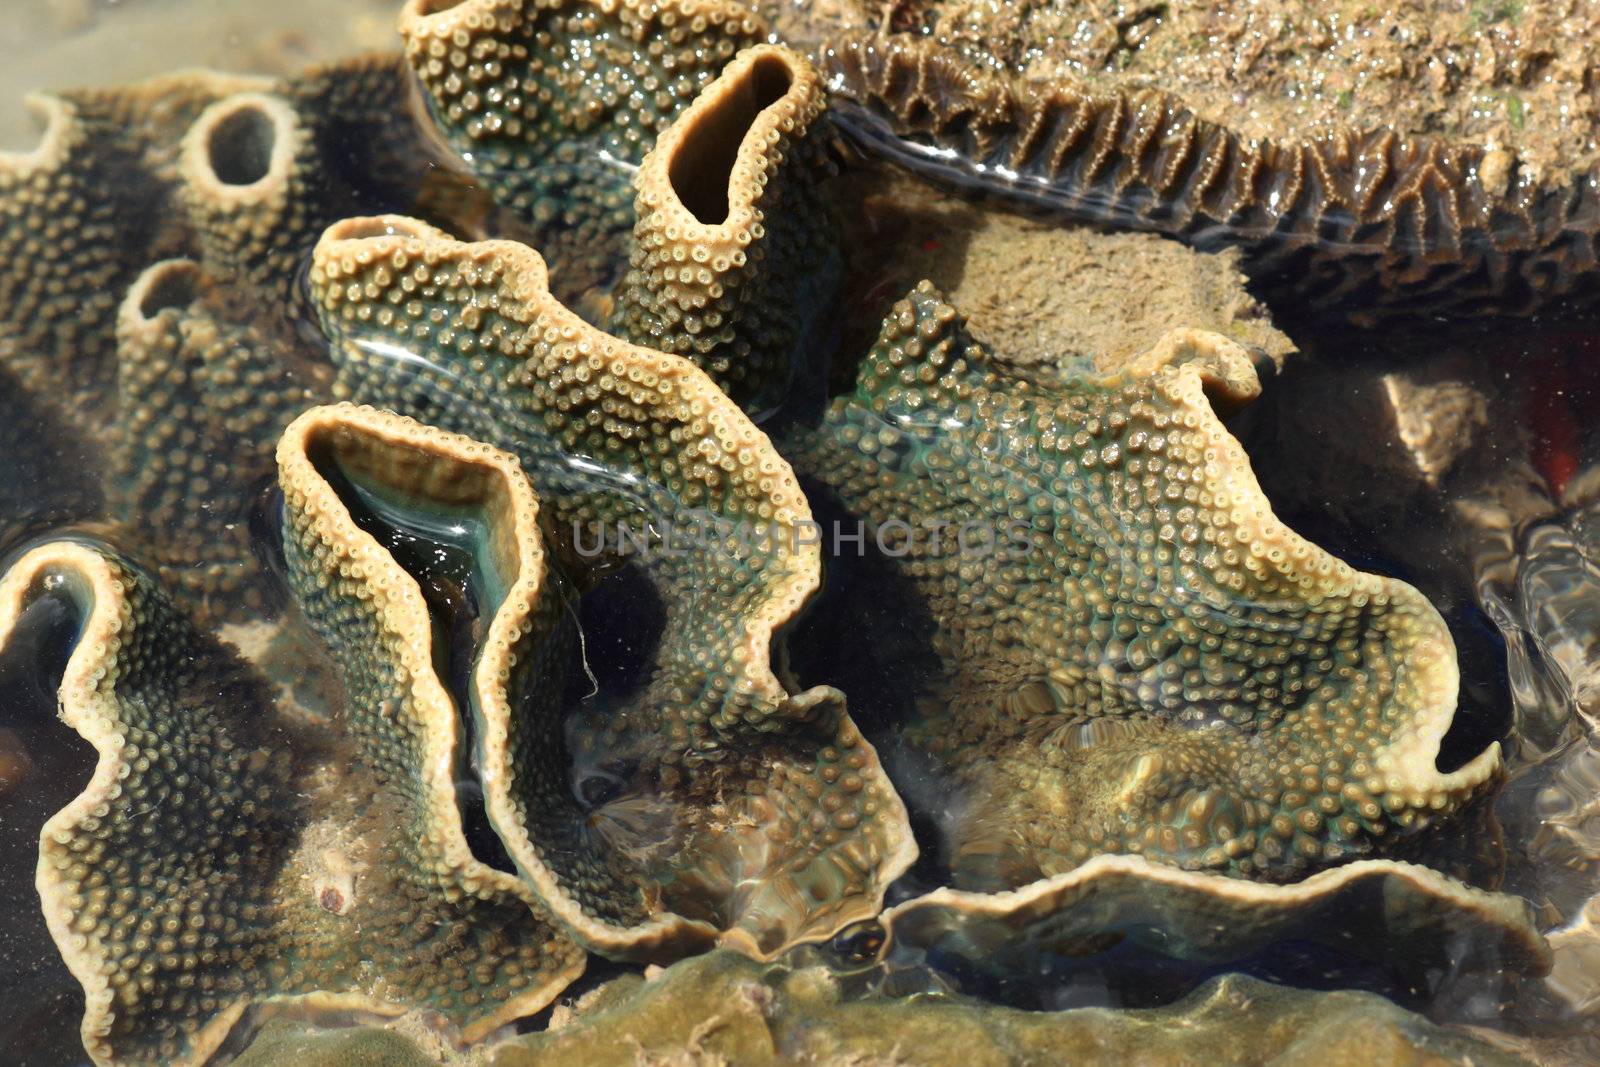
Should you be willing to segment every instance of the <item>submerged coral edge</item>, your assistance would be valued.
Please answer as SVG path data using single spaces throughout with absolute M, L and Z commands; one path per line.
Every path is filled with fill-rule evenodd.
M 24 106 L 40 130 L 39 141 L 30 149 L 0 151 L 0 172 L 19 177 L 61 166 L 70 150 L 69 140 L 76 117 L 76 111 L 68 101 L 55 93 L 31 92 L 23 98 Z
M 1496 930 L 1512 950 L 1502 962 L 1520 973 L 1536 976 L 1548 973 L 1554 961 L 1551 946 L 1535 926 L 1533 908 L 1524 898 L 1476 889 L 1425 866 L 1394 860 L 1361 860 L 1315 874 L 1293 884 L 1270 884 L 1186 870 L 1127 853 L 1097 856 L 1077 868 L 1011 890 L 987 893 L 943 887 L 890 908 L 881 919 L 891 941 L 927 947 L 919 937 L 918 922 L 937 926 L 940 918 L 951 918 L 959 925 L 990 920 L 1023 934 L 1032 923 L 1047 923 L 1076 895 L 1092 892 L 1098 883 L 1130 879 L 1148 888 L 1159 887 L 1197 898 L 1206 897 L 1250 908 L 1257 919 L 1289 916 L 1368 881 L 1383 882 L 1395 878 L 1430 899 L 1430 912 L 1445 908 L 1473 915 L 1486 927 Z M 1225 941 L 1233 932 L 1215 930 Z
M 234 73 L 202 67 L 193 67 L 163 74 L 111 89 L 37 90 L 24 94 L 21 102 L 39 131 L 39 139 L 31 148 L 0 150 L 0 173 L 23 175 L 47 169 L 64 162 L 73 127 L 84 104 L 102 103 L 112 106 L 137 106 L 146 100 L 155 101 L 165 96 L 181 92 L 195 92 L 216 98 L 242 93 L 269 93 L 277 83 L 272 78 Z

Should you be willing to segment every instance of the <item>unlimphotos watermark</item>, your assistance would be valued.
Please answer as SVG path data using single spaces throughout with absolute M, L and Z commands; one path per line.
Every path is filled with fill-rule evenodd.
M 887 557 L 937 558 L 951 556 L 973 559 L 1030 552 L 1036 547 L 1036 530 L 1024 520 L 952 522 L 936 518 L 894 519 L 870 523 L 864 520 L 837 520 L 824 524 L 809 519 L 794 523 L 752 523 L 732 520 L 698 509 L 671 519 L 623 519 L 609 525 L 573 519 L 571 530 L 573 548 L 581 558 L 628 556 L 647 562 L 652 559 L 721 554 L 742 559 L 777 553 L 794 553 L 815 545 L 833 557 L 867 555 L 870 548 Z

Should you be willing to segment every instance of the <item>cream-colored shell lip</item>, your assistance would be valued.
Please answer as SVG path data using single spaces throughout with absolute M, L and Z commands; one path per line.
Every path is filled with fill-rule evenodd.
M 1521 898 L 1475 889 L 1426 867 L 1390 860 L 1363 860 L 1325 871 L 1293 884 L 1277 885 L 1183 870 L 1133 855 L 1100 855 L 1070 871 L 1006 892 L 982 893 L 942 888 L 889 909 L 882 920 L 891 942 L 956 951 L 943 935 L 956 934 L 974 950 L 1049 948 L 1050 929 L 1060 932 L 1063 915 L 1082 901 L 1103 931 L 1122 929 L 1156 915 L 1174 943 L 1187 945 L 1187 956 L 1221 959 L 1254 941 L 1270 940 L 1276 930 L 1289 928 L 1307 912 L 1369 882 L 1382 886 L 1384 898 L 1399 902 L 1398 893 L 1411 893 L 1432 922 L 1446 912 L 1486 933 L 1502 950 L 1502 965 L 1523 974 L 1547 974 L 1553 959 L 1550 947 L 1534 925 L 1531 905 Z M 1203 902 L 1224 902 L 1249 919 L 1236 925 L 1219 925 Z
M 608 353 L 658 377 L 660 395 L 693 405 L 706 412 L 711 434 L 730 452 L 743 445 L 770 453 L 766 465 L 789 475 L 773 481 L 773 523 L 798 526 L 812 519 L 808 503 L 796 479 L 766 437 L 702 370 L 684 358 L 626 343 L 589 325 L 549 294 L 546 264 L 534 249 L 512 241 L 458 242 L 428 224 L 399 215 L 345 219 L 327 229 L 313 252 L 313 286 L 334 264 L 396 263 L 449 259 L 494 268 L 512 290 L 510 303 L 527 308 L 529 328 L 581 344 L 587 351 Z M 561 888 L 514 815 L 508 784 L 516 770 L 510 766 L 505 724 L 491 721 L 485 725 L 481 771 L 490 819 L 515 862 L 546 906 L 580 944 L 605 955 L 635 957 L 684 952 L 722 942 L 758 958 L 771 958 L 788 946 L 762 950 L 747 931 L 737 928 L 719 932 L 711 923 L 665 914 L 638 926 L 623 927 L 589 917 Z M 774 633 L 794 617 L 821 585 L 820 546 L 803 541 L 788 573 L 773 587 L 761 605 L 747 614 L 742 637 L 746 675 L 736 683 L 742 690 L 772 704 L 801 708 L 835 696 L 824 686 L 791 696 L 772 669 Z M 891 789 L 884 826 L 898 828 L 886 845 L 875 895 L 853 908 L 841 908 L 829 928 L 809 931 L 799 940 L 824 940 L 845 926 L 877 913 L 889 884 L 909 868 L 918 855 L 903 802 Z
M 392 215 L 372 217 L 353 217 L 338 221 L 327 228 L 321 238 L 321 242 L 350 241 L 359 241 L 390 237 L 450 240 L 443 232 L 409 217 Z
M 811 64 L 794 51 L 779 45 L 763 44 L 743 50 L 666 131 L 643 162 L 635 186 L 652 209 L 665 215 L 658 224 L 676 241 L 707 245 L 746 235 L 759 223 L 757 203 L 766 182 L 767 152 L 784 136 L 801 132 L 822 106 L 823 94 L 820 76 Z M 737 96 L 758 92 L 758 81 L 771 77 L 773 68 L 780 68 L 789 82 L 785 90 L 759 110 L 741 136 L 727 179 L 727 211 L 723 220 L 702 222 L 681 199 L 673 174 L 688 144 L 694 142 Z
M 241 208 L 268 200 L 285 189 L 290 179 L 299 131 L 299 120 L 287 102 L 280 97 L 261 92 L 245 92 L 218 101 L 205 109 L 183 137 L 180 158 L 180 172 L 189 188 L 206 201 L 222 208 Z M 264 173 L 248 182 L 237 183 L 225 180 L 218 172 L 213 152 L 214 140 L 231 120 L 263 122 L 273 138 Z
M 24 97 L 24 105 L 41 131 L 40 140 L 33 148 L 25 151 L 0 151 L 0 175 L 10 174 L 18 177 L 58 169 L 64 162 L 70 147 L 70 130 L 76 118 L 76 112 L 72 105 L 58 96 L 41 92 L 33 92 Z
M 485 17 L 492 17 L 496 10 L 505 5 L 497 0 L 407 0 L 399 16 L 400 33 L 407 37 L 426 35 L 436 37 L 447 38 L 458 28 L 482 28 Z
M 458 32 L 478 33 L 495 28 L 497 18 L 502 29 L 517 19 L 531 18 L 538 9 L 559 6 L 543 0 L 407 0 L 400 13 L 398 24 L 401 35 L 414 46 L 434 40 L 448 45 Z M 578 0 L 569 6 L 611 14 L 619 9 L 629 9 L 643 15 L 659 14 L 679 23 L 702 17 L 725 14 L 753 17 L 742 6 L 721 0 Z
M 199 264 L 187 258 L 176 258 L 157 262 L 146 268 L 130 287 L 119 309 L 117 324 L 119 337 L 137 336 L 155 327 L 162 317 L 189 308 L 199 297 L 206 280 Z

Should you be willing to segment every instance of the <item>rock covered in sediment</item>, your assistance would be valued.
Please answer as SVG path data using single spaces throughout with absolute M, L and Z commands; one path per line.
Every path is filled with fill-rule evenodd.
M 1236 341 L 1263 362 L 1282 368 L 1297 346 L 1273 324 L 1266 307 L 1249 291 L 1236 249 L 1204 254 L 1157 235 L 1104 233 L 1088 227 L 1066 227 L 1004 210 L 997 202 L 977 204 L 952 197 L 904 173 L 878 170 L 839 178 L 832 195 L 842 219 L 840 241 L 848 270 L 842 299 L 853 315 L 870 316 L 873 331 L 889 306 L 925 278 L 961 310 L 973 335 L 1006 364 L 1117 369 L 1156 345 L 1165 334 L 1180 328 L 1202 329 Z
M 1235 106 L 1214 110 L 1203 92 L 1164 75 L 1173 56 L 1190 60 L 1231 93 L 1241 71 L 1217 72 L 1215 38 L 1190 33 L 1172 36 L 1154 61 L 1162 73 L 1138 75 L 1123 61 L 1088 70 L 1047 61 L 1080 13 L 1055 7 L 1006 9 L 960 3 L 912 12 L 841 5 L 779 7 L 778 21 L 790 38 L 810 43 L 840 100 L 839 122 L 863 148 L 946 180 L 1080 219 L 1180 237 L 1204 249 L 1240 247 L 1253 278 L 1291 299 L 1367 322 L 1389 312 L 1530 313 L 1563 298 L 1592 303 L 1600 281 L 1600 215 L 1593 210 L 1597 166 L 1592 134 L 1579 133 L 1582 151 L 1561 150 L 1557 167 L 1546 145 L 1585 125 L 1567 125 L 1567 114 L 1594 108 L 1584 87 L 1594 63 L 1592 49 L 1558 77 L 1517 73 L 1551 91 L 1545 140 L 1506 146 L 1465 118 L 1485 112 L 1482 96 L 1464 88 L 1457 109 L 1461 130 L 1439 115 L 1380 105 L 1368 121 L 1333 112 L 1326 122 L 1307 121 L 1261 104 L 1275 95 L 1268 90 L 1224 96 Z M 1337 67 L 1338 58 L 1290 33 L 1288 48 L 1304 48 L 1308 78 Z M 1495 81 L 1492 64 L 1458 78 L 1466 87 Z M 1388 47 L 1351 35 L 1355 57 Z M 1523 99 L 1511 93 L 1511 114 L 1525 119 Z M 1262 66 L 1266 77 L 1294 66 L 1280 61 Z M 1421 14 L 1433 28 L 1449 26 L 1430 9 Z M 1271 23 L 1274 35 L 1292 20 L 1280 13 Z M 1447 63 L 1429 68 L 1448 85 Z M 1187 11 L 1204 21 L 1210 13 L 1194 4 Z
M 1404 136 L 1426 134 L 1508 151 L 1549 179 L 1584 172 L 1600 161 L 1600 106 L 1590 89 L 1600 70 L 1600 4 L 1585 0 L 1542 3 L 1519 0 L 1417 0 L 1396 4 L 1304 6 L 1273 2 L 1227 7 L 1190 0 L 1136 8 L 1079 0 L 1028 0 L 1000 5 L 964 0 L 939 0 L 896 8 L 883 20 L 881 7 L 853 0 L 829 0 L 800 12 L 795 5 L 769 4 L 781 29 L 801 40 L 828 39 L 866 29 L 928 36 L 979 68 L 1013 73 L 1023 82 L 1044 86 L 1073 80 L 1121 90 L 1156 89 L 1175 94 L 1199 117 L 1238 130 L 1242 137 L 1276 139 L 1293 130 L 1311 136 L 1340 129 L 1393 129 Z
M 1141 1010 L 1082 1008 L 1056 1012 L 1023 1012 L 946 994 L 899 999 L 867 995 L 823 967 L 762 966 L 723 951 L 669 967 L 651 978 L 623 977 L 593 991 L 572 1007 L 559 1007 L 548 1031 L 512 1039 L 494 1049 L 488 1061 L 498 1067 L 707 1067 L 723 1064 L 756 1067 L 801 1064 L 894 1064 L 903 1067 L 1014 1067 L 1019 1064 L 1129 1062 L 1161 1067 L 1217 1062 L 1244 1067 L 1360 1067 L 1377 1062 L 1405 1067 L 1524 1067 L 1528 1062 L 1458 1030 L 1442 1027 L 1369 993 L 1300 991 L 1236 974 L 1222 975 L 1170 1007 Z M 406 1067 L 434 1061 L 392 1032 L 374 1029 L 319 1035 L 282 1025 L 239 1059 L 250 1067 L 345 1063 L 328 1056 L 366 1054 L 375 1066 Z

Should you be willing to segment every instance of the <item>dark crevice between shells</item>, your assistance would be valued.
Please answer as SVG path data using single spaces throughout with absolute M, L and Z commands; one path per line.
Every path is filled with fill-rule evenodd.
M 90 780 L 97 762 L 96 750 L 56 717 L 57 691 L 85 618 L 71 596 L 63 590 L 40 595 L 22 614 L 8 644 L 0 650 L 0 894 L 12 902 L 33 901 L 33 907 L 13 907 L 0 938 L 0 985 L 15 992 L 0 1000 L 0 1061 L 11 1063 L 73 1062 L 82 1056 L 78 1027 L 84 1007 L 83 993 L 54 948 L 33 887 L 40 831 L 45 821 L 77 796 Z
M 0 368 L 0 500 L 0 572 L 35 539 L 52 532 L 60 532 L 103 515 L 105 508 L 101 478 L 107 463 L 87 436 L 92 424 L 89 418 L 73 419 L 43 397 L 30 394 L 10 375 Z
M 487 591 L 476 545 L 481 539 L 482 521 L 456 514 L 448 522 L 427 522 L 411 502 L 398 499 L 393 489 L 354 479 L 341 467 L 326 444 L 312 450 L 311 457 L 320 474 L 340 497 L 357 526 L 374 539 L 417 582 L 429 612 L 435 672 L 450 694 L 456 710 L 459 731 L 454 776 L 463 832 L 476 859 L 503 872 L 515 872 L 515 867 L 487 818 L 482 785 L 471 758 L 476 749 L 476 731 L 470 695 L 477 657 L 495 607 Z
M 856 551 L 825 553 L 824 587 L 783 632 L 787 666 L 800 690 L 818 684 L 833 684 L 848 694 L 851 717 L 876 749 L 906 804 L 919 856 L 911 868 L 891 886 L 885 903 L 892 905 L 949 883 L 950 873 L 942 855 L 940 817 L 951 799 L 942 777 L 899 738 L 902 727 L 917 717 L 918 695 L 933 689 L 943 667 L 931 648 L 938 625 L 912 583 L 875 545 L 869 534 Z M 824 530 L 854 531 L 861 517 L 850 512 L 829 488 L 807 477 L 800 480 L 816 521 Z M 855 619 L 855 626 L 839 627 L 838 619 Z M 861 633 L 871 633 L 872 640 L 860 640 Z
M 648 790 L 641 775 L 641 753 L 595 741 L 605 735 L 604 724 L 649 684 L 667 622 L 665 601 L 643 567 L 631 563 L 608 575 L 578 600 L 576 607 L 580 638 L 573 645 L 573 661 L 566 670 L 563 706 L 567 711 L 564 726 L 570 790 L 585 821 L 585 831 L 593 831 L 618 802 Z

